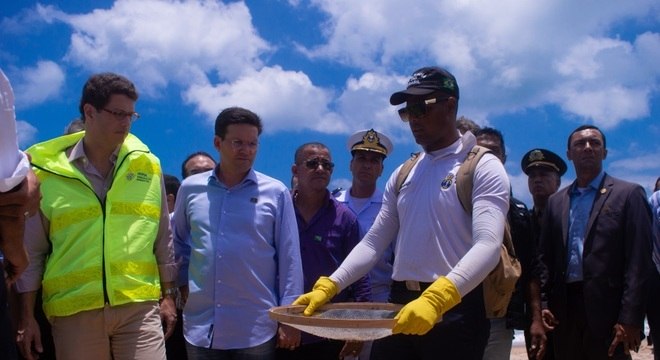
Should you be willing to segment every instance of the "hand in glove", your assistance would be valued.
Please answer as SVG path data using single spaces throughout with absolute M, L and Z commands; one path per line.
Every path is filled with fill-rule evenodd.
M 317 281 L 313 287 L 312 291 L 304 294 L 294 301 L 292 305 L 308 305 L 304 311 L 304 316 L 311 316 L 316 310 L 316 309 L 328 302 L 331 298 L 335 296 L 338 291 L 337 284 L 329 278 L 321 276 Z
M 447 277 L 440 277 L 425 290 L 420 297 L 410 302 L 401 309 L 395 318 L 397 321 L 393 329 L 394 334 L 401 333 L 411 335 L 423 335 L 430 331 L 437 322 L 441 319 L 443 314 L 461 301 L 461 296 L 453 283 Z

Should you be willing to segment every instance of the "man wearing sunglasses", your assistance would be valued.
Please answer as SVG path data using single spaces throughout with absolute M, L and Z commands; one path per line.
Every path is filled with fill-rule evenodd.
M 138 94 L 134 84 L 123 76 L 111 73 L 93 74 L 84 85 L 79 107 L 85 130 L 37 144 L 28 149 L 34 170 L 41 182 L 42 197 L 39 212 L 29 219 L 26 227 L 25 242 L 30 258 L 30 265 L 17 284 L 17 289 L 21 294 L 21 307 L 17 340 L 22 356 L 33 360 L 42 349 L 39 337 L 39 329 L 33 313 L 37 288 L 43 287 L 43 308 L 51 323 L 57 359 L 131 359 L 136 358 L 165 359 L 164 339 L 170 335 L 177 320 L 173 298 L 176 273 L 167 203 L 159 160 L 139 139 L 130 133 L 131 123 L 139 117 L 135 110 Z
M 319 278 L 312 291 L 297 299 L 295 303 L 308 304 L 304 314 L 310 314 L 334 295 L 368 272 L 378 260 L 390 243 L 396 241 L 390 301 L 406 305 L 397 314 L 392 336 L 374 341 L 371 359 L 481 359 L 489 334 L 489 322 L 486 318 L 481 283 L 498 262 L 509 198 L 509 182 L 502 163 L 492 154 L 486 153 L 478 163 L 474 174 L 472 195 L 473 211 L 471 216 L 462 208 L 456 189 L 456 172 L 477 141 L 469 131 L 462 136 L 456 128 L 459 91 L 455 77 L 443 68 L 425 67 L 414 72 L 405 90 L 394 93 L 389 100 L 392 105 L 407 104 L 398 111 L 401 119 L 409 123 L 413 138 L 424 150 L 399 189 L 396 185 L 399 168 L 391 175 L 385 190 L 383 205 L 374 225 L 337 270 L 328 277 Z
M 310 291 L 315 281 L 321 276 L 327 276 L 336 270 L 360 239 L 359 225 L 356 217 L 350 209 L 336 200 L 327 189 L 334 167 L 329 149 L 322 143 L 305 143 L 296 150 L 292 167 L 292 173 L 298 181 L 293 194 L 294 204 L 297 218 L 304 277 L 304 291 Z M 361 343 L 344 343 L 340 341 L 323 339 L 303 332 L 301 346 L 293 351 L 285 350 L 279 351 L 279 359 L 336 359 L 349 355 L 357 355 L 361 348 Z M 368 276 L 363 276 L 335 297 L 334 302 L 358 301 L 362 302 L 372 300 Z

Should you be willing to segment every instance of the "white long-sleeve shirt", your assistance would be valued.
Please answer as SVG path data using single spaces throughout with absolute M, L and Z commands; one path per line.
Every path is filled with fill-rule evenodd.
M 412 280 L 431 283 L 441 276 L 447 276 L 456 286 L 462 297 L 477 286 L 498 263 L 509 199 L 509 181 L 502 164 L 493 154 L 486 154 L 477 165 L 474 176 L 472 218 L 467 214 L 460 203 L 456 190 L 456 171 L 477 141 L 471 133 L 466 133 L 450 146 L 430 153 L 423 153 L 403 184 L 397 197 L 395 186 L 400 167 L 392 174 L 386 186 L 382 208 L 373 226 L 342 264 L 330 277 L 343 289 L 368 272 L 388 245 L 396 239 L 393 279 L 399 281 Z

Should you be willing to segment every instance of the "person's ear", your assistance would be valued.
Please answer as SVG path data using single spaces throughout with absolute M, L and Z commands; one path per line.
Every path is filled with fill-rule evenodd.
M 219 152 L 220 152 L 221 144 L 222 144 L 222 140 L 219 136 L 215 135 L 213 140 L 214 148 Z
M 83 106 L 83 111 L 85 120 L 92 118 L 94 118 L 98 112 L 94 106 L 88 103 L 85 103 Z

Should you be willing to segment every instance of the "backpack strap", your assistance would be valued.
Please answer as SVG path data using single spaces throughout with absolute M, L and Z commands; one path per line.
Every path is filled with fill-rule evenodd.
M 470 215 L 472 215 L 472 201 L 473 179 L 476 167 L 482 156 L 487 153 L 493 153 L 490 149 L 477 145 L 475 145 L 470 151 L 456 173 L 456 189 L 459 200 L 465 211 Z
M 420 153 L 418 152 L 416 153 L 412 153 L 410 158 L 405 161 L 397 175 L 395 187 L 397 197 L 403 184 L 420 157 Z
M 470 215 L 472 215 L 473 205 L 472 201 L 473 179 L 477 164 L 483 155 L 487 153 L 493 153 L 490 149 L 477 145 L 475 145 L 468 154 L 466 158 L 459 168 L 457 174 L 456 183 L 458 198 L 465 211 Z M 503 245 L 506 247 L 508 252 L 511 256 L 516 257 L 515 250 L 512 241 L 509 220 L 506 220 L 503 241 Z

